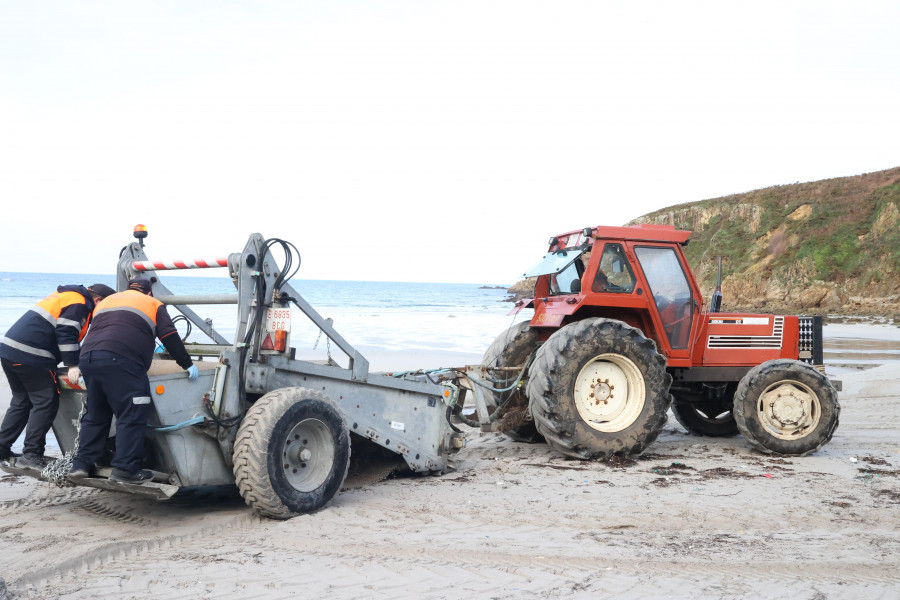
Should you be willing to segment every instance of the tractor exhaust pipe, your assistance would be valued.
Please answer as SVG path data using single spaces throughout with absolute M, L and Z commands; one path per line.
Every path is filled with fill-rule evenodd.
M 716 287 L 710 302 L 710 313 L 717 313 L 721 311 L 722 296 L 721 292 L 722 272 L 722 256 L 717 256 L 717 274 Z

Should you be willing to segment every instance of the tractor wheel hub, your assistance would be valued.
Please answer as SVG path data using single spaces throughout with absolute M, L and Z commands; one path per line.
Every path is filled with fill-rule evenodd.
M 772 417 L 783 425 L 795 425 L 799 423 L 806 414 L 803 399 L 797 394 L 793 392 L 787 393 L 780 393 L 770 405 Z
M 602 403 L 607 404 L 612 394 L 613 386 L 610 385 L 608 380 L 596 382 L 593 388 L 593 396 L 596 404 Z

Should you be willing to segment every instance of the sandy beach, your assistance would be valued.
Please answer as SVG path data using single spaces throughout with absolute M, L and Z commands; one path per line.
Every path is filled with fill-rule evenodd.
M 322 511 L 281 522 L 255 517 L 232 490 L 208 490 L 164 503 L 90 488 L 56 488 L 29 478 L 0 476 L 0 576 L 7 582 L 9 598 L 448 598 L 785 598 L 815 600 L 900 597 L 900 379 L 895 364 L 840 374 L 844 384 L 840 425 L 831 443 L 814 456 L 784 459 L 757 454 L 740 437 L 720 439 L 689 436 L 672 417 L 658 441 L 642 455 L 613 464 L 576 462 L 553 455 L 546 446 L 515 443 L 502 436 L 469 430 L 468 445 L 458 455 L 455 470 L 438 477 L 406 477 L 375 481 L 364 475 L 349 479 L 343 491 Z M 430 356 L 436 364 L 464 357 Z M 0 389 L 4 406 L 9 392 Z

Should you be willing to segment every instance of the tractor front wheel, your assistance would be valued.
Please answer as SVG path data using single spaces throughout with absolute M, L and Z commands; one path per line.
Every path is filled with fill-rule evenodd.
M 600 318 L 589 318 L 566 326 L 556 332 L 541 346 L 531 367 L 527 389 L 531 412 L 538 430 L 554 450 L 564 455 L 580 459 L 591 459 L 642 452 L 660 433 L 672 400 L 669 390 L 672 378 L 666 371 L 666 358 L 657 352 L 656 345 L 639 330 L 620 321 Z
M 840 407 L 835 389 L 824 375 L 811 366 L 796 360 L 778 359 L 762 363 L 749 371 L 739 383 L 734 402 L 734 416 L 740 432 L 754 448 L 764 453 L 791 456 L 803 456 L 816 451 L 830 440 L 838 424 Z
M 303 388 L 283 388 L 264 395 L 251 406 L 241 423 L 235 443 L 233 458 L 233 469 L 237 486 L 246 503 L 258 513 L 272 518 L 283 519 L 321 509 L 337 494 L 346 476 L 350 458 L 350 444 L 349 431 L 340 412 L 333 402 L 319 392 Z

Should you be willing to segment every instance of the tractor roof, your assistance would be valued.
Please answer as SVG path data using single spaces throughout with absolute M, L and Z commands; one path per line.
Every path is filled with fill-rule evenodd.
M 676 230 L 674 226 L 666 225 L 641 224 L 641 225 L 623 227 L 607 226 L 597 226 L 592 228 L 592 237 L 596 239 L 622 239 L 632 241 L 667 242 L 686 244 L 692 232 L 681 230 Z M 580 242 L 584 229 L 561 233 L 556 237 L 562 242 L 566 240 L 573 242 L 563 244 L 570 247 L 576 243 L 576 239 Z

